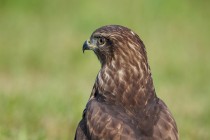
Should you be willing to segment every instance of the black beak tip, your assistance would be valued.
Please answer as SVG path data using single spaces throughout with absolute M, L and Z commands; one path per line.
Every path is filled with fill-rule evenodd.
M 83 48 L 82 49 L 84 54 L 85 50 L 89 50 L 89 47 L 87 41 L 85 41 L 83 45 Z

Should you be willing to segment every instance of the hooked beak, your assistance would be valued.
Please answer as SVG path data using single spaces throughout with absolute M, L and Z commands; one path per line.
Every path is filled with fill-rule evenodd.
M 83 54 L 85 50 L 93 50 L 97 47 L 95 45 L 91 44 L 89 40 L 86 40 L 83 45 L 83 49 L 82 47 L 83 52 Z

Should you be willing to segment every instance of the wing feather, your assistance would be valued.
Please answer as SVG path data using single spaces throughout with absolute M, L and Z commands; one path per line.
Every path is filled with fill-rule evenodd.
M 87 130 L 85 125 L 85 121 L 86 120 L 82 119 L 79 124 L 77 128 L 74 140 L 88 140 L 86 133 Z
M 178 140 L 178 132 L 177 128 L 176 123 L 169 110 L 162 100 L 159 99 L 158 105 L 160 106 L 160 111 L 158 117 L 159 118 L 155 126 L 154 127 L 154 131 L 153 135 L 155 139 L 170 140 Z

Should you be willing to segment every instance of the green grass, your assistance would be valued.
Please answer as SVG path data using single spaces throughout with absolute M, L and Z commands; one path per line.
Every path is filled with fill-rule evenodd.
M 164 100 L 174 115 L 180 132 L 180 139 L 187 140 L 195 140 L 199 139 L 206 140 L 210 139 L 210 108 L 209 110 L 210 102 L 210 77 L 209 73 L 210 69 L 209 56 L 210 17 L 209 1 L 169 1 L 165 0 L 155 1 L 147 0 L 139 1 L 111 0 L 99 2 L 95 0 L 91 1 L 80 0 L 76 1 L 54 0 L 55 1 L 41 0 L 1 0 L 0 3 L 0 139 L 7 140 L 52 140 L 63 139 L 61 140 L 73 139 L 76 127 L 82 115 L 82 112 L 88 99 L 97 73 L 100 68 L 99 62 L 92 52 L 82 53 L 82 44 L 89 37 L 93 30 L 103 25 L 110 24 L 120 24 L 131 28 L 140 35 L 146 45 L 150 64 L 156 89 L 158 96 Z

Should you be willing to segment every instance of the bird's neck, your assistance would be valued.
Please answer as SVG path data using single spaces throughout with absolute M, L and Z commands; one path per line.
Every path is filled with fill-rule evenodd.
M 117 104 L 131 108 L 142 107 L 142 108 L 150 102 L 150 100 L 153 100 L 155 96 L 156 96 L 150 71 L 148 64 L 143 62 L 139 63 L 139 62 L 131 64 L 121 63 L 116 62 L 118 61 L 114 61 L 108 64 L 104 65 L 103 65 L 98 75 L 92 92 L 92 96 L 93 96 L 99 100 L 103 101 L 109 104 Z

